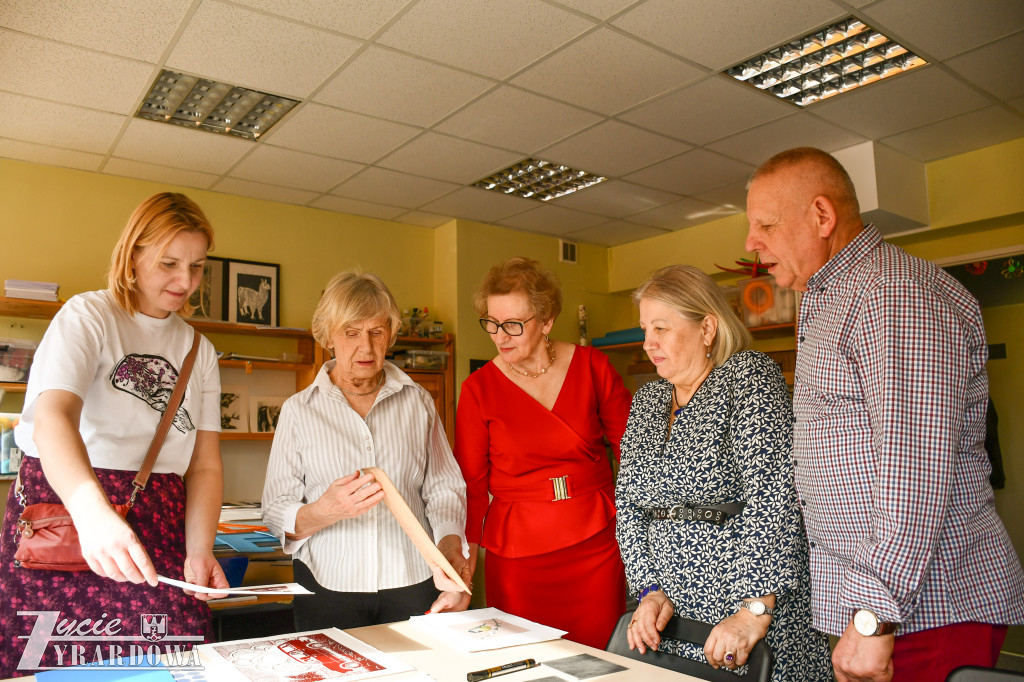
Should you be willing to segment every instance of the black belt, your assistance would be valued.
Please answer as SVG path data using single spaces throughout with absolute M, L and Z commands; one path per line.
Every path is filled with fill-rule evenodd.
M 740 514 L 745 506 L 743 502 L 738 503 L 726 503 L 715 505 L 694 506 L 684 505 L 677 505 L 670 507 L 649 508 L 645 510 L 655 519 L 660 520 L 685 521 L 700 521 L 722 526 L 730 517 Z

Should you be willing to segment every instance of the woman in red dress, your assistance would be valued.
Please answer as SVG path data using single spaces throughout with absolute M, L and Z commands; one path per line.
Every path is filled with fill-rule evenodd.
M 614 479 L 605 444 L 607 437 L 617 458 L 632 398 L 604 354 L 593 349 L 547 338 L 562 305 L 558 281 L 535 260 L 514 257 L 490 270 L 473 299 L 481 325 L 495 343 L 499 355 L 464 381 L 458 404 L 455 454 L 467 483 L 468 515 L 466 534 L 474 563 L 480 546 L 486 548 L 486 591 L 488 606 L 569 632 L 568 639 L 603 649 L 619 616 L 626 610 L 624 573 L 615 537 Z

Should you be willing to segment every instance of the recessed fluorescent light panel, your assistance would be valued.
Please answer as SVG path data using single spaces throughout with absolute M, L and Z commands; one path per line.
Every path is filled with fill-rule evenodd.
M 298 103 L 298 101 L 168 70 L 163 70 L 136 114 L 136 117 L 236 136 L 252 140 L 258 139 Z
M 725 71 L 729 76 L 802 107 L 926 64 L 925 60 L 859 20 L 851 17 L 767 52 Z
M 539 200 L 545 202 L 586 188 L 604 181 L 606 178 L 546 161 L 536 159 L 531 157 L 474 183 L 473 186 L 517 196 Z

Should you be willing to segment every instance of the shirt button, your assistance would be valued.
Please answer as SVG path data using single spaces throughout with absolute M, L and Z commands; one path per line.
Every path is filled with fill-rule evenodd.
M 802 335 L 800 335 L 798 340 L 802 343 L 803 342 L 804 342 L 805 337 Z
M 812 541 L 810 543 L 810 547 L 816 547 L 816 543 Z
M 800 503 L 802 506 L 806 506 L 806 501 L 802 500 L 801 499 Z

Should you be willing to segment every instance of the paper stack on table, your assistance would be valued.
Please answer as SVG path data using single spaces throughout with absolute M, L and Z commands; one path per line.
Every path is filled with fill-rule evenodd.
M 566 632 L 530 621 L 504 612 L 494 607 L 460 612 L 448 612 L 410 617 L 410 623 L 420 630 L 438 639 L 452 648 L 466 652 L 474 652 L 547 641 L 561 638 Z

